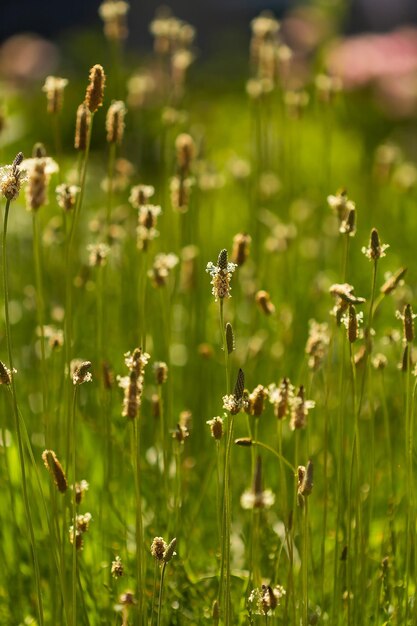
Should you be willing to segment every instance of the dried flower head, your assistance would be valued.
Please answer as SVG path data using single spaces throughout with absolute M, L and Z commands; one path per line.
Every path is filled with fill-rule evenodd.
M 177 136 L 175 143 L 177 162 L 177 168 L 183 178 L 189 175 L 192 162 L 195 156 L 195 144 L 193 138 L 189 134 L 183 133 Z
M 148 205 L 150 198 L 154 195 L 155 191 L 154 187 L 150 185 L 146 185 L 140 184 L 132 187 L 130 192 L 129 201 L 133 208 L 138 209 L 143 205 Z
M 113 578 L 117 579 L 123 576 L 124 572 L 124 568 L 120 556 L 116 556 L 114 561 L 112 561 L 111 570 L 111 574 Z
M 282 598 L 286 593 L 285 589 L 281 586 L 277 585 L 273 588 L 269 585 L 263 584 L 261 588 L 256 588 L 252 590 L 249 596 L 249 603 L 251 607 L 251 613 L 264 616 L 271 616 L 274 614 L 274 610 L 279 606 Z
M 271 490 L 263 490 L 262 485 L 262 461 L 260 456 L 258 456 L 256 461 L 255 472 L 253 482 L 252 489 L 244 492 L 242 495 L 240 500 L 242 508 L 246 509 L 261 508 L 269 508 L 275 503 L 275 497 Z
M 338 190 L 335 195 L 329 195 L 327 198 L 328 205 L 337 216 L 339 221 L 340 226 L 345 222 L 347 218 L 350 211 L 355 210 L 355 203 L 349 199 L 347 193 L 346 189 L 342 188 L 343 189 Z
M 103 67 L 97 63 L 91 68 L 89 76 L 89 84 L 86 91 L 85 99 L 84 101 L 90 113 L 95 113 L 103 104 L 105 80 L 106 79 Z
M 89 265 L 92 267 L 100 267 L 106 265 L 108 256 L 110 252 L 110 248 L 107 244 L 103 243 L 99 243 L 95 244 L 90 244 L 87 246 L 87 250 L 89 253 Z
M 342 321 L 347 330 L 347 336 L 350 343 L 354 343 L 358 339 L 359 335 L 359 327 L 363 320 L 363 312 L 357 313 L 354 305 L 350 304 L 349 303 L 348 312 L 342 317 Z
M 89 487 L 89 483 L 85 480 L 84 479 L 79 482 L 76 482 L 72 487 L 73 490 L 75 487 L 75 500 L 77 504 L 79 504 L 83 501 L 84 497 L 84 494 L 88 491 Z
M 77 197 L 80 191 L 80 186 L 65 184 L 61 184 L 56 187 L 56 195 L 58 206 L 65 211 L 70 211 L 75 208 Z
M 46 156 L 45 151 L 42 144 L 36 144 L 34 152 L 36 156 L 26 159 L 22 163 L 22 167 L 27 173 L 28 179 L 26 189 L 26 208 L 30 211 L 36 211 L 42 206 L 46 205 L 48 201 L 48 186 L 51 175 L 59 171 L 59 165 L 51 158 Z
M 175 547 L 176 547 L 177 539 L 173 538 L 166 548 L 164 552 L 163 559 L 164 562 L 167 563 L 175 556 L 176 556 Z
M 377 229 L 373 228 L 371 231 L 370 241 L 368 247 L 362 247 L 362 253 L 370 260 L 376 261 L 382 257 L 386 256 L 385 251 L 389 246 L 389 244 L 381 244 L 379 236 Z
M 167 381 L 168 373 L 168 367 L 166 363 L 164 362 L 155 362 L 153 368 L 154 366 L 154 370 L 156 382 L 157 385 L 161 385 L 165 383 Z
M 344 314 L 347 310 L 350 304 L 359 305 L 357 304 L 362 304 L 366 301 L 365 299 L 354 295 L 354 287 L 346 283 L 342 284 L 334 284 L 330 287 L 329 291 L 332 296 L 336 297 L 336 303 L 331 312 L 336 318 L 337 324 L 340 325 Z
M 111 41 L 121 41 L 127 38 L 128 34 L 127 21 L 127 14 L 129 10 L 129 3 L 123 0 L 104 0 L 98 10 L 100 16 L 104 23 L 104 33 L 107 39 Z
M 250 245 L 252 240 L 251 236 L 245 233 L 239 233 L 234 236 L 233 240 L 232 257 L 232 261 L 238 266 L 243 265 L 247 259 L 249 255 L 250 249 Z
M 320 324 L 314 320 L 309 320 L 309 336 L 306 345 L 305 351 L 308 356 L 308 367 L 314 371 L 317 371 L 320 367 L 325 359 L 330 341 L 329 328 L 327 323 Z
M 137 418 L 138 413 L 141 405 L 144 379 L 144 370 L 150 358 L 149 353 L 143 353 L 140 348 L 136 348 L 133 352 L 127 352 L 125 355 L 125 363 L 129 370 L 129 375 L 124 377 L 118 377 L 119 386 L 124 389 L 124 395 L 122 415 L 131 419 Z
M 297 492 L 299 496 L 305 497 L 311 494 L 313 487 L 313 465 L 310 459 L 307 464 L 307 467 L 303 466 L 298 466 L 298 488 Z
M 183 444 L 185 440 L 185 439 L 189 437 L 189 433 L 188 426 L 182 423 L 178 423 L 175 430 L 172 432 L 172 436 L 179 444 Z
M 228 322 L 226 325 L 225 330 L 226 348 L 229 355 L 234 351 L 235 351 L 235 341 L 233 329 L 232 325 Z
M 267 316 L 275 314 L 275 307 L 270 298 L 270 294 L 267 291 L 261 290 L 255 294 L 255 300 L 259 307 L 262 312 Z
M 231 297 L 230 292 L 231 291 L 230 282 L 231 277 L 237 266 L 235 263 L 228 262 L 228 255 L 227 250 L 223 249 L 220 253 L 218 258 L 217 265 L 211 262 L 207 264 L 206 270 L 212 277 L 211 283 L 213 287 L 212 292 L 216 300 Z
M 293 430 L 305 428 L 307 424 L 307 419 L 309 410 L 315 407 L 315 402 L 310 400 L 305 400 L 304 386 L 300 386 L 297 395 L 292 398 L 290 407 L 291 415 L 290 427 L 292 431 Z
M 336 95 L 342 90 L 342 82 L 340 78 L 336 76 L 332 76 L 324 73 L 325 74 L 318 74 L 315 79 L 315 86 L 317 91 L 318 97 L 320 101 L 326 104 L 330 104 L 333 100 Z
M 244 403 L 244 372 L 240 368 L 238 374 L 233 394 L 224 396 L 223 399 L 223 407 L 233 415 L 237 414 L 243 409 Z
M 146 250 L 149 242 L 156 238 L 160 234 L 156 228 L 158 216 L 161 214 L 161 207 L 159 206 L 148 204 L 144 204 L 139 207 L 137 233 L 137 247 L 140 249 Z
M 67 491 L 68 485 L 65 473 L 54 451 L 52 450 L 45 450 L 42 454 L 42 459 L 46 468 L 51 475 L 58 489 L 61 493 L 65 493 Z
M 106 118 L 106 122 L 107 142 L 112 143 L 121 144 L 122 142 L 125 126 L 126 107 L 124 101 L 113 101 L 107 112 Z
M 263 414 L 265 400 L 268 396 L 268 389 L 262 385 L 258 385 L 254 390 L 248 397 L 247 408 L 247 413 L 255 417 L 259 417 Z
M 393 274 L 386 277 L 386 281 L 382 286 L 380 290 L 383 295 L 388 295 L 394 291 L 403 281 L 403 279 L 407 271 L 407 268 L 401 268 Z
M 86 361 L 74 360 L 71 364 L 71 368 L 73 372 L 72 376 L 73 384 L 76 385 L 80 385 L 86 382 L 92 382 L 92 375 L 90 371 L 92 365 L 90 361 Z
M 55 114 L 59 113 L 62 109 L 63 105 L 63 96 L 64 90 L 68 83 L 68 80 L 64 78 L 52 76 L 47 76 L 44 85 L 41 90 L 46 93 L 47 103 L 47 112 L 51 114 Z
M 270 384 L 268 388 L 269 394 L 269 400 L 272 405 L 273 403 L 275 417 L 282 419 L 288 415 L 293 399 L 295 389 L 288 378 L 283 378 L 278 387 L 276 384 Z
M 91 123 L 91 114 L 86 104 L 83 103 L 78 106 L 76 117 L 76 123 L 74 145 L 75 149 L 81 151 L 85 151 L 87 147 L 88 138 L 88 134 L 90 129 Z
M 415 313 L 414 315 L 412 308 L 410 304 L 406 304 L 403 309 L 402 313 L 397 310 L 396 315 L 397 319 L 401 319 L 403 322 L 403 337 L 404 343 L 412 343 L 414 339 L 414 320 L 417 316 Z
M 193 177 L 173 176 L 170 181 L 170 192 L 172 209 L 180 213 L 186 213 L 189 207 L 191 191 L 195 181 Z
M 205 422 L 210 426 L 211 435 L 215 440 L 220 441 L 223 436 L 223 419 L 219 416 L 217 416 Z
M 304 90 L 289 90 L 284 93 L 284 101 L 289 117 L 296 119 L 301 118 L 303 113 L 309 102 L 309 94 Z
M 4 363 L 0 361 L 0 384 L 6 385 L 10 385 L 11 383 L 11 378 L 12 374 L 10 370 Z M 16 372 L 16 370 L 13 371 Z
M 162 537 L 155 537 L 152 542 L 150 550 L 153 557 L 159 562 L 163 562 L 165 552 L 167 548 L 167 545 L 165 541 Z
M 26 172 L 21 167 L 23 160 L 23 155 L 20 151 L 16 156 L 12 164 L 0 168 L 0 193 L 9 201 L 17 200 L 21 187 L 21 185 L 27 181 Z
M 152 280 L 155 287 L 160 287 L 165 286 L 169 277 L 171 270 L 178 264 L 179 260 L 175 254 L 171 253 L 167 254 L 161 253 L 156 256 L 151 270 L 148 271 L 148 275 Z
M 346 216 L 342 221 L 339 228 L 339 232 L 342 234 L 346 234 L 351 237 L 355 236 L 356 232 L 356 211 L 355 206 L 348 208 Z
M 388 363 L 387 357 L 381 353 L 377 353 L 372 359 L 372 364 L 375 369 L 380 370 L 384 370 Z

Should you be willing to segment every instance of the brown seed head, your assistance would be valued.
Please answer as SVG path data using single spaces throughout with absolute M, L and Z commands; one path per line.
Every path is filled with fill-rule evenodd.
M 167 381 L 168 371 L 168 367 L 166 363 L 164 362 L 155 362 L 154 365 L 154 370 L 156 382 L 157 385 L 161 385 Z
M 302 496 L 307 496 L 311 494 L 313 487 L 313 465 L 310 459 L 307 464 L 307 467 L 301 466 L 298 467 L 298 494 Z
M 255 298 L 256 302 L 263 313 L 268 316 L 275 313 L 275 308 L 274 304 L 270 301 L 270 295 L 267 291 L 261 290 L 256 293 Z
M 244 437 L 246 438 L 241 438 L 235 439 L 234 443 L 237 445 L 244 447 L 251 447 L 252 445 L 252 440 L 253 439 L 249 438 Z
M 166 548 L 163 556 L 163 560 L 166 564 L 167 563 L 176 555 L 175 550 L 177 540 L 175 537 L 174 540 L 173 538 L 167 547 Z
M 4 363 L 0 361 L 0 384 L 9 385 L 11 384 L 11 373 Z
M 407 271 L 407 268 L 401 268 L 391 276 L 382 286 L 380 290 L 384 295 L 388 295 L 396 289 L 396 288 L 403 279 Z
M 229 322 L 228 324 L 227 322 L 225 331 L 226 335 L 226 343 L 227 351 L 229 355 L 235 350 L 235 342 L 233 330 L 232 326 Z
M 358 336 L 358 325 L 356 311 L 355 306 L 351 304 L 349 305 L 348 322 L 348 328 L 347 330 L 349 342 L 353 343 L 357 340 Z
M 207 421 L 207 424 L 209 424 L 211 432 L 212 437 L 216 440 L 218 441 L 222 439 L 223 433 L 223 421 L 221 417 L 217 416 L 212 419 Z
M 155 537 L 151 545 L 151 554 L 158 562 L 163 562 L 165 552 L 167 548 L 167 544 L 162 537 Z
M 87 88 L 84 102 L 91 113 L 95 113 L 102 104 L 104 96 L 104 88 L 106 79 L 103 67 L 97 63 L 91 68 L 89 76 L 90 83 Z
M 82 102 L 79 106 L 77 110 L 75 135 L 74 144 L 75 149 L 81 151 L 85 151 L 87 147 L 87 143 L 88 135 L 91 124 L 91 114 L 86 104 Z
M 227 270 L 228 260 L 228 253 L 226 249 L 222 249 L 219 254 L 217 265 L 220 270 L 224 270 L 225 271 Z
M 68 487 L 68 485 L 64 470 L 63 469 L 53 450 L 45 450 L 42 454 L 42 459 L 46 468 L 52 476 L 55 483 L 58 489 L 61 493 L 65 493 Z
M 403 311 L 403 327 L 404 341 L 408 343 L 412 343 L 414 338 L 414 317 L 411 305 L 410 304 L 406 304 Z
M 107 141 L 110 143 L 114 143 L 121 144 L 123 137 L 125 126 L 126 107 L 123 101 L 113 101 L 107 112 L 106 121 Z
M 119 556 L 116 556 L 114 561 L 112 561 L 111 570 L 111 575 L 116 579 L 122 577 L 124 573 L 124 569 L 123 564 Z
M 249 249 L 252 239 L 249 234 L 241 233 L 237 233 L 233 239 L 232 260 L 236 265 L 240 266 L 244 264 L 247 259 L 249 255 Z
M 189 134 L 183 133 L 176 138 L 175 144 L 177 159 L 177 163 L 178 169 L 182 176 L 186 176 L 189 174 L 192 161 L 195 155 L 195 144 L 193 138 Z

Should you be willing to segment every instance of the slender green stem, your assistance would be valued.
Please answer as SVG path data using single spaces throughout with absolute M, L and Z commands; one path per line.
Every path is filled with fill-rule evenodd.
M 45 440 L 47 447 L 49 444 L 50 431 L 49 416 L 49 411 L 47 375 L 47 370 L 45 350 L 45 332 L 44 328 L 45 318 L 45 310 L 43 294 L 40 246 L 40 236 L 38 228 L 38 215 L 37 211 L 33 211 L 33 244 L 35 271 L 37 310 L 39 331 L 40 335 L 41 365 L 41 372 L 43 399 L 43 408 L 45 416 Z
M 34 568 L 39 620 L 40 626 L 43 626 L 44 622 L 40 572 L 30 505 L 29 504 L 28 489 L 25 462 L 18 407 L 14 373 L 12 343 L 10 326 L 9 303 L 8 271 L 7 256 L 7 249 L 6 245 L 8 220 L 10 205 L 10 200 L 7 200 L 5 208 L 2 247 L 3 278 L 4 294 L 5 322 L 6 327 L 5 330 L 10 371 L 11 371 L 11 385 L 13 413 L 17 437 L 19 461 L 22 480 L 22 487 L 25 511 L 28 526 L 33 564 Z
M 161 569 L 161 576 L 160 581 L 159 596 L 158 609 L 157 626 L 160 626 L 161 622 L 162 601 L 163 597 L 163 588 L 165 571 L 166 567 L 166 563 L 164 562 Z
M 294 466 L 281 454 L 268 445 L 256 440 L 255 440 L 251 442 L 253 446 L 258 446 L 268 451 L 275 456 L 290 469 L 294 477 L 296 474 L 296 470 Z
M 133 420 L 132 447 L 132 464 L 134 472 L 135 491 L 136 503 L 136 557 L 137 579 L 138 611 L 139 620 L 143 620 L 143 533 L 142 510 L 140 479 L 140 443 L 139 424 L 137 424 L 137 420 Z
M 304 498 L 303 533 L 303 543 L 302 566 L 302 577 L 303 599 L 303 621 L 302 619 L 303 626 L 308 626 L 309 621 L 308 620 L 308 497 Z
M 73 626 L 77 626 L 77 605 L 76 601 L 77 577 L 77 514 L 76 491 L 75 487 L 76 481 L 76 406 L 78 385 L 75 385 L 74 388 L 71 417 L 71 434 L 70 436 L 72 444 L 72 472 L 73 478 L 72 501 L 72 523 L 73 527 L 72 534 L 72 620 Z
M 111 239 L 111 225 L 112 221 L 111 218 L 113 197 L 114 185 L 114 176 L 116 156 L 116 143 L 111 143 L 109 149 L 108 167 L 107 182 L 108 187 L 107 190 L 107 198 L 106 221 L 106 234 L 109 243 Z

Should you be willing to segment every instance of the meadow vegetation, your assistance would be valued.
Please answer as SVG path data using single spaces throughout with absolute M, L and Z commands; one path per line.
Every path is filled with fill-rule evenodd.
M 24 85 L 1 84 L 1 128 L 2 314 L 0 333 L 0 447 L 1 523 L 0 623 L 79 626 L 151 624 L 406 625 L 417 624 L 416 578 L 417 570 L 415 443 L 416 350 L 414 345 L 416 156 L 414 120 L 391 121 L 376 107 L 369 91 L 348 92 L 339 77 L 326 73 L 320 48 L 300 79 L 292 50 L 283 42 L 277 19 L 265 12 L 252 22 L 247 68 L 229 81 L 206 59 L 197 59 L 194 27 L 164 11 L 151 23 L 155 51 L 139 61 L 126 48 L 128 2 L 106 0 L 99 10 L 105 29 L 86 40 L 84 59 L 80 62 L 80 39 L 63 43 L 63 75 Z M 21 125 L 17 141 L 7 129 Z

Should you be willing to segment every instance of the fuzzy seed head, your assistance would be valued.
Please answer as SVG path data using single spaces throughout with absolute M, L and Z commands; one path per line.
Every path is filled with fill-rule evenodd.
M 275 308 L 274 304 L 270 301 L 270 295 L 267 291 L 261 290 L 255 294 L 255 300 L 258 305 L 260 309 L 266 316 L 273 315 L 275 312 Z
M 407 268 L 401 268 L 387 279 L 385 283 L 382 286 L 380 290 L 384 295 L 388 295 L 394 291 L 404 278 L 404 277 L 407 272 Z
M 120 557 L 116 556 L 114 561 L 112 561 L 111 570 L 111 574 L 113 578 L 117 579 L 123 576 L 124 572 L 124 569 L 123 564 Z
M 94 114 L 103 103 L 105 81 L 106 79 L 103 67 L 97 63 L 91 68 L 89 76 L 90 83 L 87 88 L 84 102 L 90 112 Z
M 0 193 L 9 201 L 17 200 L 22 184 L 27 181 L 26 171 L 19 169 L 23 161 L 23 153 L 19 152 L 16 156 L 12 164 L 0 168 Z
M 164 555 L 167 548 L 167 545 L 165 541 L 162 537 L 155 537 L 152 542 L 150 550 L 153 557 L 159 562 L 164 562 Z
M 245 233 L 237 233 L 233 239 L 232 260 L 237 266 L 243 265 L 247 259 L 249 255 L 250 249 L 250 245 L 252 240 L 251 236 Z
M 226 325 L 225 331 L 226 337 L 226 343 L 227 351 L 229 355 L 235 350 L 235 342 L 233 329 L 231 324 L 228 322 Z
M 58 489 L 61 493 L 65 493 L 67 491 L 68 485 L 65 473 L 54 451 L 52 450 L 45 450 L 42 454 L 42 459 L 46 468 L 51 475 Z
M 155 362 L 154 365 L 154 370 L 156 382 L 157 385 L 161 385 L 167 381 L 168 373 L 168 367 L 166 363 L 164 362 Z
M 80 385 L 86 382 L 92 382 L 92 375 L 90 371 L 92 365 L 90 361 L 84 361 L 80 363 L 78 362 L 75 367 L 72 377 L 73 383 L 75 385 Z
M 62 109 L 63 105 L 63 96 L 64 90 L 68 83 L 68 80 L 64 78 L 52 76 L 48 76 L 45 80 L 44 86 L 42 87 L 42 91 L 46 92 L 47 104 L 47 112 L 51 114 L 55 114 L 59 113 Z
M 223 436 L 223 419 L 219 416 L 217 416 L 206 422 L 210 427 L 211 435 L 216 441 L 220 441 Z
M 89 130 L 91 125 L 91 113 L 86 104 L 83 103 L 78 106 L 76 117 L 76 124 L 74 144 L 75 149 L 81 151 L 85 151 L 87 146 L 87 142 Z
M 106 121 L 107 141 L 110 143 L 115 143 L 120 145 L 122 142 L 125 126 L 126 107 L 123 101 L 113 101 L 107 112 Z

